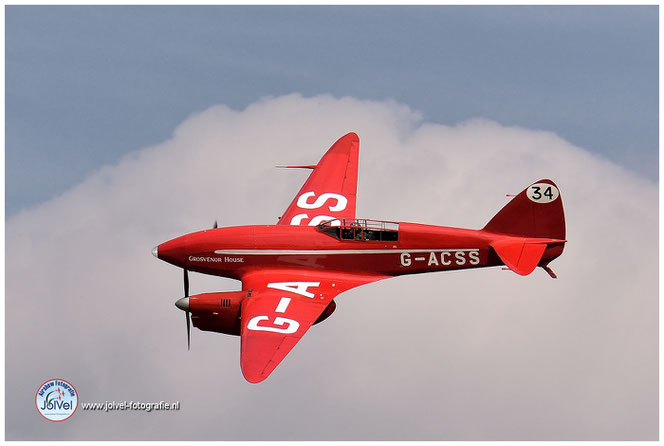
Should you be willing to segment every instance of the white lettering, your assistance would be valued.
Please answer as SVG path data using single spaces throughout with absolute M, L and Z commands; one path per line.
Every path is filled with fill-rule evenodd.
M 342 195 L 334 193 L 323 193 L 312 203 L 308 203 L 307 200 L 311 197 L 315 197 L 315 192 L 312 191 L 303 193 L 298 199 L 297 206 L 302 209 L 317 209 L 323 207 L 327 200 L 334 199 L 337 201 L 336 205 L 328 207 L 331 212 L 336 212 L 344 210 L 346 208 L 348 200 Z
M 286 297 L 282 297 L 275 311 L 275 312 L 280 313 L 285 313 L 286 310 L 290 303 L 291 299 L 291 298 Z
M 446 266 L 451 264 L 451 261 L 446 261 L 445 258 L 446 256 L 450 256 L 452 254 L 448 251 L 445 251 L 441 252 L 441 263 Z
M 216 263 L 225 261 L 220 257 L 209 257 L 193 256 L 189 256 L 187 261 L 194 262 L 211 262 Z
M 319 287 L 321 282 L 281 282 L 279 283 L 268 283 L 267 286 L 269 288 L 277 289 L 290 292 L 304 296 L 310 298 L 314 298 L 315 295 L 312 293 L 307 291 L 307 287 Z
M 298 214 L 291 218 L 290 225 L 300 225 L 302 221 L 303 220 L 309 217 L 308 216 L 307 214 Z
M 298 330 L 299 326 L 299 322 L 294 320 L 280 317 L 276 317 L 273 324 L 279 326 L 283 327 L 286 323 L 288 325 L 283 328 L 279 328 L 271 326 L 262 326 L 257 324 L 263 320 L 267 320 L 270 318 L 267 316 L 256 316 L 249 321 L 247 325 L 247 329 L 257 331 L 265 331 L 286 334 L 290 334 L 294 333 Z
M 480 258 L 480 254 L 478 249 L 450 249 L 452 250 L 434 251 L 429 251 L 427 266 L 432 267 L 443 265 L 444 266 L 451 266 L 453 263 L 458 266 L 469 265 L 479 265 L 481 261 Z M 427 257 L 412 257 L 412 254 L 408 252 L 402 252 L 400 258 L 400 262 L 402 266 L 411 266 L 414 261 L 423 261 L 427 260 Z

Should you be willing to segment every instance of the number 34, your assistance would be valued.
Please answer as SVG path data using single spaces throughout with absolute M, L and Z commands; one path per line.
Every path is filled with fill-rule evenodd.
M 532 201 L 538 203 L 549 203 L 554 201 L 559 197 L 559 193 L 558 189 L 554 186 L 550 184 L 546 183 L 537 183 L 530 186 L 527 190 L 527 197 Z

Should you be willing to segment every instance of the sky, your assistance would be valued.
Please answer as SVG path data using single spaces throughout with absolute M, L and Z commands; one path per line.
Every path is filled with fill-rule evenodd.
M 415 107 L 429 120 L 449 125 L 479 117 L 510 125 L 552 131 L 583 148 L 603 156 L 657 182 L 658 173 L 658 6 L 626 7 L 464 7 L 442 6 L 406 7 L 145 7 L 49 7 L 7 6 L 6 13 L 6 211 L 8 216 L 58 195 L 82 181 L 90 171 L 118 161 L 122 155 L 169 138 L 174 128 L 190 115 L 220 103 L 239 110 L 264 97 L 300 93 L 306 96 L 328 94 L 383 101 L 390 99 Z
M 6 12 L 6 390 L 5 430 L 7 440 L 44 439 L 517 440 L 653 440 L 658 438 L 658 273 L 657 101 L 657 8 L 180 8 L 8 8 Z M 336 139 L 352 130 L 361 137 L 357 216 L 480 229 L 516 193 L 540 178 L 554 178 L 561 191 L 567 219 L 567 248 L 551 266 L 560 278 L 553 280 L 540 269 L 525 278 L 499 268 L 393 278 L 340 294 L 335 314 L 312 329 L 268 379 L 257 386 L 245 382 L 239 369 L 239 338 L 192 330 L 192 351 L 187 351 L 183 315 L 173 304 L 182 294 L 182 271 L 150 256 L 151 247 L 171 238 L 206 227 L 275 223 L 306 177 L 306 172 L 275 169 L 274 165 L 315 163 Z M 41 383 L 57 376 L 75 385 L 81 402 L 180 400 L 181 411 L 92 413 L 80 410 L 64 423 L 49 423 L 36 412 L 33 396 Z M 239 289 L 239 282 L 191 273 L 191 293 Z M 568 58 L 568 64 L 556 64 L 553 55 Z

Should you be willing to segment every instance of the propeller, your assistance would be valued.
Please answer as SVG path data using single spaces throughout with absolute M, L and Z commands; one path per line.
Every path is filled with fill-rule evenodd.
M 217 229 L 218 228 L 218 224 L 217 220 L 215 220 L 213 225 L 213 229 Z

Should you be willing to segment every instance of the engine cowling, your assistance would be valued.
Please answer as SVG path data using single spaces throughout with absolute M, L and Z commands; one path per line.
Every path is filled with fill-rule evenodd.
M 240 314 L 241 304 L 242 300 L 247 297 L 248 291 L 234 291 L 232 292 L 219 292 L 198 294 L 189 297 L 189 310 L 191 313 L 191 320 L 194 326 L 200 330 L 217 332 L 226 334 L 239 336 L 241 328 Z

